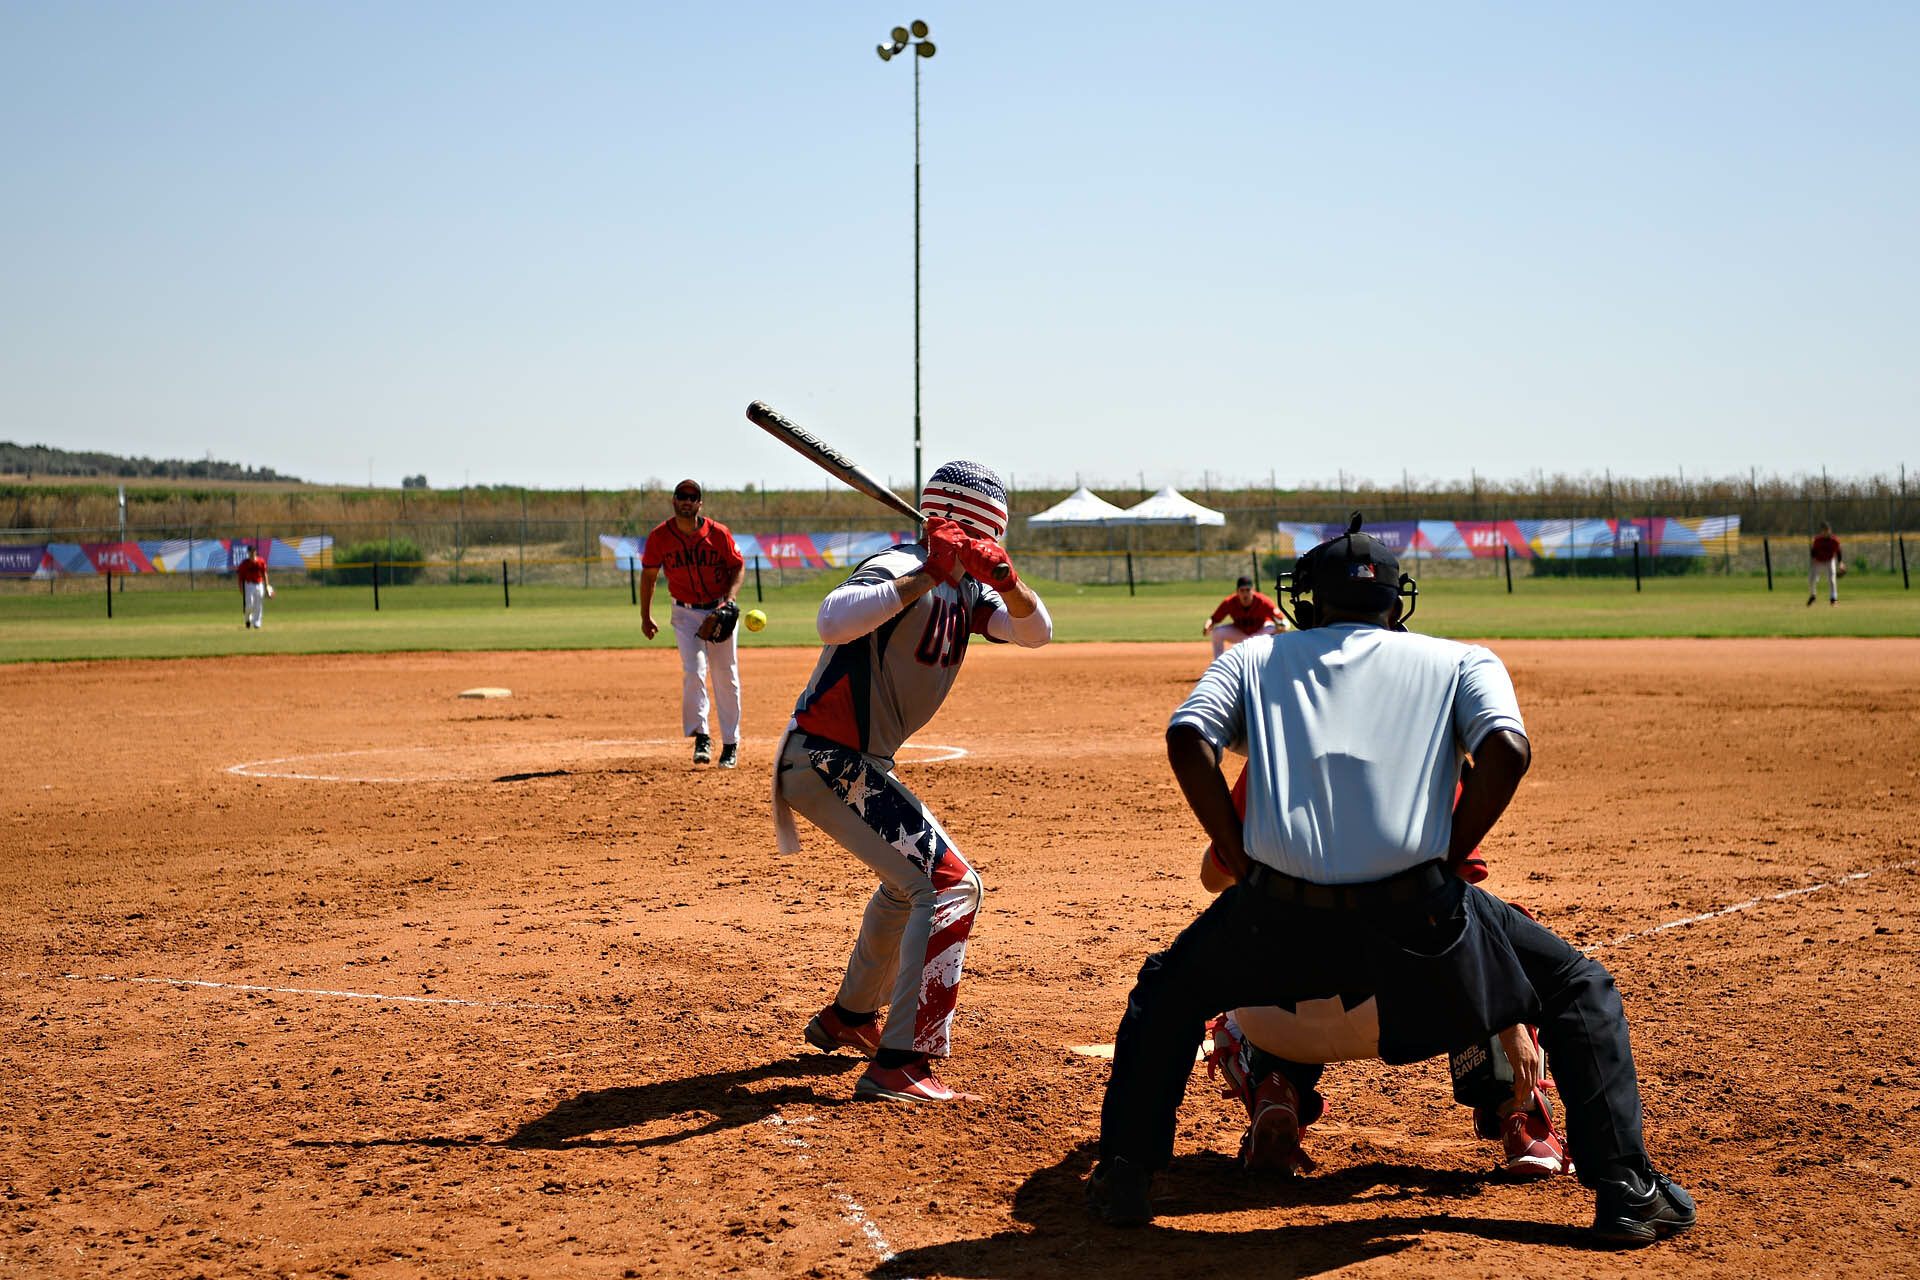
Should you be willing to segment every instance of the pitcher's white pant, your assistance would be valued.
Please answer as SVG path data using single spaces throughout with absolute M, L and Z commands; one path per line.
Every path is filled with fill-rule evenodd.
M 882 880 L 869 902 L 836 1001 L 857 1014 L 888 1005 L 881 1047 L 946 1056 L 967 941 L 984 892 L 981 881 L 925 806 L 891 772 L 891 762 L 798 731 L 790 733 L 777 769 L 777 784 L 785 801 L 870 867 Z
M 711 610 L 691 609 L 676 602 L 671 609 L 671 622 L 683 669 L 682 713 L 684 735 L 709 734 L 708 665 L 712 665 L 713 697 L 717 705 L 721 744 L 738 743 L 741 717 L 737 651 L 737 630 L 723 642 L 703 642 L 696 632 Z
M 1834 560 L 1812 560 L 1809 575 L 1809 594 L 1811 599 L 1817 595 L 1819 581 L 1823 572 L 1827 575 L 1829 582 L 1830 600 L 1837 601 L 1838 585 L 1838 559 Z
M 242 582 L 242 588 L 245 619 L 248 626 L 256 628 L 262 626 L 265 594 L 264 583 Z
M 1270 620 L 1253 632 L 1247 632 L 1229 623 L 1216 624 L 1210 631 L 1213 649 L 1213 657 L 1217 658 L 1232 644 L 1238 643 L 1257 635 L 1268 635 L 1277 633 L 1276 624 Z

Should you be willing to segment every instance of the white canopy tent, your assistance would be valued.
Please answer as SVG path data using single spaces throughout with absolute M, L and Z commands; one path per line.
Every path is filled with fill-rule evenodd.
M 1039 513 L 1026 517 L 1028 528 L 1062 528 L 1096 526 L 1110 523 L 1123 516 L 1121 509 L 1099 497 L 1082 485 L 1060 502 Z
M 1224 514 L 1195 503 L 1168 486 L 1110 519 L 1110 523 L 1118 525 L 1155 525 L 1222 526 L 1226 523 Z

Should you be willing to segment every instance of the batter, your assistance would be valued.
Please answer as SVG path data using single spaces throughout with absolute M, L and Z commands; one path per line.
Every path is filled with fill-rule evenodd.
M 869 558 L 821 603 L 816 626 L 825 646 L 778 749 L 772 802 L 782 853 L 797 853 L 800 847 L 790 810 L 797 810 L 871 869 L 881 882 L 869 902 L 838 994 L 806 1027 L 805 1039 L 821 1050 L 852 1049 L 874 1059 L 855 1086 L 855 1097 L 920 1102 L 962 1099 L 933 1072 L 932 1059 L 946 1056 L 966 947 L 982 895 L 982 882 L 936 817 L 893 773 L 898 749 L 938 711 L 957 677 L 972 636 L 1034 648 L 1050 642 L 1053 624 L 1039 596 L 1015 574 L 1000 543 L 1007 526 L 1006 492 L 998 474 L 976 463 L 955 460 L 935 470 L 920 496 L 925 536 Z M 1009 573 L 998 590 L 985 584 L 1000 565 Z

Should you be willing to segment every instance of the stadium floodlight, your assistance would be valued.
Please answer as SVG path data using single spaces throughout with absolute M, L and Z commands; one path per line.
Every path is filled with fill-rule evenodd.
M 913 490 L 914 500 L 919 501 L 922 472 L 921 377 L 921 180 L 919 66 L 921 60 L 935 56 L 935 46 L 927 38 L 930 29 L 925 21 L 915 20 L 907 27 L 894 27 L 889 34 L 892 43 L 877 45 L 877 52 L 882 61 L 890 61 L 911 46 L 914 51 L 914 362 Z

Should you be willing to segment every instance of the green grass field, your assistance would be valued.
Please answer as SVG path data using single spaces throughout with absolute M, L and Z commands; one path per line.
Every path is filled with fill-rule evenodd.
M 508 610 L 495 590 L 474 586 L 383 587 L 378 614 L 368 588 L 283 586 L 268 607 L 266 627 L 256 632 L 242 626 L 237 591 L 144 590 L 137 584 L 114 597 L 114 618 L 105 616 L 105 591 L 11 592 L 0 596 L 0 662 L 377 651 L 672 647 L 670 634 L 646 642 L 626 588 L 519 588 Z M 1920 590 L 1903 591 L 1898 575 L 1856 574 L 1844 580 L 1842 604 L 1805 606 L 1803 579 L 1785 579 L 1769 594 L 1762 578 L 1708 576 L 1650 579 L 1637 594 L 1631 581 L 1516 578 L 1511 596 L 1499 579 L 1434 579 L 1423 593 L 1412 629 L 1463 638 L 1717 636 L 1920 636 Z M 1228 581 L 1145 585 L 1132 597 L 1124 587 L 1074 586 L 1035 580 L 1053 615 L 1058 641 L 1192 641 L 1201 645 L 1200 623 L 1232 586 Z M 766 591 L 769 626 L 759 634 L 740 633 L 747 645 L 817 645 L 811 617 L 829 581 Z

